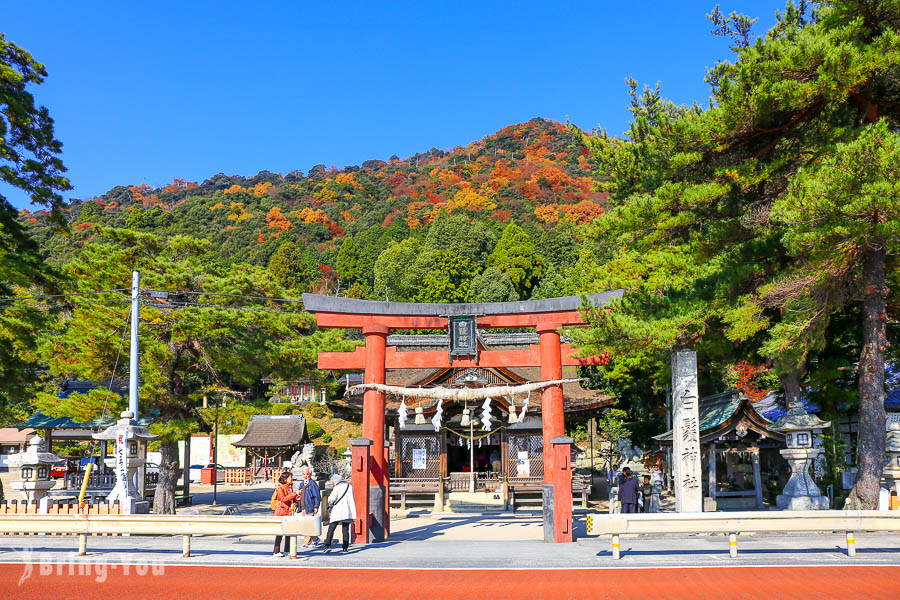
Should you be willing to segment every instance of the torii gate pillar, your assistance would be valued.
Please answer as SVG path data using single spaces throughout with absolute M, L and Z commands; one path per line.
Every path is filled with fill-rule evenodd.
M 385 434 L 385 393 L 374 390 L 367 390 L 364 395 L 363 422 L 363 437 L 372 441 L 369 463 L 368 497 L 369 515 L 369 539 L 376 542 L 385 540 L 389 533 L 389 475 L 384 444 Z M 366 340 L 364 382 L 385 384 L 385 364 L 386 342 L 390 329 L 383 325 L 372 323 L 366 325 L 362 330 Z
M 571 529 L 572 513 L 571 488 L 571 469 L 566 461 L 560 459 L 554 447 L 554 440 L 562 440 L 565 435 L 563 392 L 561 386 L 553 386 L 544 389 L 542 393 L 542 413 L 544 476 L 544 497 L 545 540 L 556 543 L 573 542 Z M 562 379 L 561 341 L 559 331 L 563 326 L 558 323 L 542 323 L 537 325 L 536 330 L 540 337 L 541 379 L 545 381 Z

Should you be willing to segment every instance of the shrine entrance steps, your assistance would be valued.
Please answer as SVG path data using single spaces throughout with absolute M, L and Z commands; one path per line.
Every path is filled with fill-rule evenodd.
M 465 492 L 458 491 L 449 493 L 445 499 L 444 512 L 461 513 L 467 513 L 502 512 L 508 510 L 508 504 L 502 493 L 498 492 Z

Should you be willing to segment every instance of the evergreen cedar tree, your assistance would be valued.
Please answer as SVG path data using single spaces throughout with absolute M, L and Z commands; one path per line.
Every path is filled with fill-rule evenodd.
M 614 362 L 583 374 L 617 397 L 637 440 L 659 432 L 669 351 L 690 346 L 701 353 L 703 389 L 720 392 L 749 364 L 768 388 L 778 386 L 792 399 L 810 385 L 831 415 L 847 409 L 848 385 L 859 385 L 855 398 L 860 409 L 859 474 L 848 506 L 873 506 L 883 455 L 883 365 L 886 357 L 896 361 L 896 270 L 898 78 L 898 2 L 877 0 L 788 4 L 772 30 L 755 39 L 750 18 L 712 12 L 714 32 L 729 37 L 736 59 L 718 64 L 706 75 L 714 98 L 709 108 L 673 105 L 656 90 L 629 83 L 633 121 L 625 139 L 538 119 L 509 127 L 465 146 L 339 169 L 316 164 L 307 174 L 262 172 L 250 178 L 218 174 L 200 183 L 177 180 L 159 189 L 143 184 L 117 186 L 98 198 L 63 205 L 57 194 L 67 187 L 48 115 L 35 113 L 45 151 L 38 152 L 42 176 L 19 178 L 40 204 L 3 227 L 25 251 L 1 266 L 15 293 L 51 284 L 51 268 L 64 272 L 62 289 L 83 290 L 126 286 L 132 267 L 142 268 L 148 287 L 296 296 L 305 291 L 399 301 L 451 301 L 525 299 L 625 288 L 625 298 L 611 310 L 589 314 L 591 326 L 574 332 L 587 352 L 611 351 Z M 198 406 L 203 387 L 227 388 L 260 397 L 262 377 L 313 375 L 315 351 L 356 346 L 339 332 L 313 332 L 311 316 L 284 307 L 205 298 L 212 307 L 171 310 L 147 307 L 148 329 L 142 361 L 144 406 L 161 411 L 155 430 L 165 439 L 160 511 L 170 510 L 174 440 L 207 424 Z M 13 354 L 2 354 L 4 375 L 32 385 L 40 373 L 101 380 L 110 376 L 127 310 L 121 305 L 74 300 L 65 315 L 45 315 L 52 327 L 4 307 L 4 335 L 21 345 Z M 5 42 L 3 59 L 27 82 L 38 83 L 44 71 Z M 61 235 L 54 216 L 63 216 L 69 230 Z M 3 154 L 13 174 L 25 167 Z M 7 119 L 6 146 L 14 148 Z

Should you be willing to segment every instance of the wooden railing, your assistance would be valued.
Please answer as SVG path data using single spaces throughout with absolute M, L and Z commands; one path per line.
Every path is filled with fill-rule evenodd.
M 480 491 L 495 492 L 499 490 L 503 481 L 496 473 L 483 473 L 475 472 L 475 491 Z M 456 491 L 468 491 L 470 487 L 470 482 L 472 478 L 472 473 L 466 472 L 450 473 L 448 480 L 448 486 L 451 492 Z
M 845 511 L 823 510 L 819 511 L 752 511 L 736 513 L 700 513 L 594 514 L 588 515 L 587 530 L 589 535 L 611 535 L 612 555 L 614 559 L 620 558 L 619 538 L 626 534 L 717 533 L 729 535 L 729 548 L 731 557 L 737 557 L 737 536 L 742 533 L 771 532 L 845 532 L 848 556 L 856 556 L 854 532 L 870 531 L 875 532 L 900 532 L 900 511 Z
M 0 514 L 0 532 L 15 534 L 74 534 L 79 536 L 78 555 L 82 556 L 86 553 L 87 535 L 131 534 L 142 535 L 183 535 L 183 556 L 190 556 L 191 535 L 261 535 L 266 536 L 285 535 L 290 537 L 290 557 L 296 558 L 296 536 L 321 536 L 321 518 L 308 516 L 275 517 L 271 516 L 237 516 L 165 515 L 70 515 L 42 514 L 32 515 Z
M 107 488 L 111 489 L 115 486 L 116 480 L 115 473 L 108 472 L 104 473 L 98 472 L 92 472 L 89 479 L 88 486 L 90 488 L 102 489 Z M 69 489 L 80 489 L 84 478 L 85 472 L 71 472 L 64 475 L 64 488 Z M 159 475 L 158 472 L 146 473 L 146 484 L 149 486 L 158 484 Z
M 248 485 L 253 483 L 252 467 L 225 467 L 225 484 L 234 485 Z

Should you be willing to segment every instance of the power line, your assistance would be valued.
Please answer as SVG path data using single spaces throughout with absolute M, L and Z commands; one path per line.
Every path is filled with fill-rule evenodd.
M 191 295 L 212 296 L 236 298 L 292 303 L 302 303 L 302 299 L 294 299 L 260 296 L 206 292 L 190 291 L 175 291 L 153 290 L 145 288 L 141 292 L 148 292 L 152 295 L 150 296 L 160 298 L 152 294 L 181 295 Z
M 128 290 L 128 288 L 118 288 L 114 289 L 82 292 L 75 292 L 62 294 L 44 295 L 20 297 L 10 297 L 0 298 L 0 302 L 11 302 L 25 300 L 34 300 L 56 298 L 79 296 L 92 295 L 107 293 L 115 293 Z

